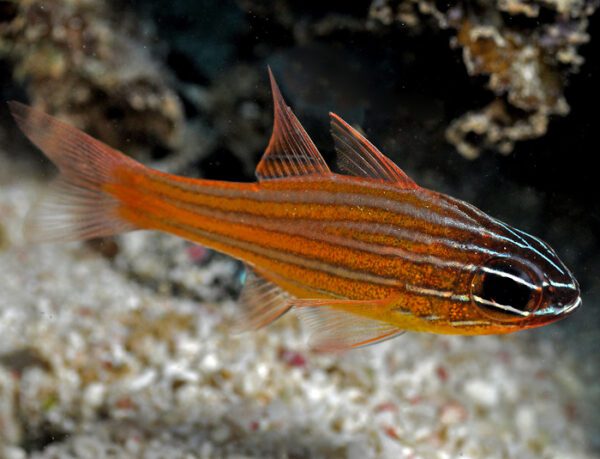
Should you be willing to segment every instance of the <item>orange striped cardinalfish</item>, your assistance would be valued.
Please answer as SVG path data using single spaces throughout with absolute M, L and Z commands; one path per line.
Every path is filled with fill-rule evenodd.
M 551 323 L 569 314 L 581 304 L 579 288 L 574 277 L 545 242 L 492 218 L 468 203 L 421 187 L 339 116 L 330 114 L 340 174 L 332 172 L 290 108 L 285 103 L 270 71 L 274 104 L 274 128 L 270 142 L 256 170 L 257 183 L 237 183 L 185 178 L 150 169 L 69 125 L 19 103 L 9 102 L 13 116 L 22 130 L 61 170 L 52 195 L 38 208 L 25 229 L 35 241 L 66 241 L 106 236 L 137 229 L 160 230 L 191 240 L 246 262 L 248 276 L 239 301 L 245 308 L 240 318 L 241 328 L 256 329 L 268 324 L 292 309 L 308 324 L 315 349 L 337 351 L 379 342 L 408 330 L 467 335 L 507 333 Z

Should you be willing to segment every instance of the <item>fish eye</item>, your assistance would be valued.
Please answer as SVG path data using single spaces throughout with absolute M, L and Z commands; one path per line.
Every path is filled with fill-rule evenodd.
M 487 316 L 497 320 L 508 321 L 526 318 L 538 308 L 542 297 L 541 277 L 533 268 L 519 260 L 504 258 L 496 258 L 488 261 L 475 272 L 471 284 L 470 293 L 471 301 Z

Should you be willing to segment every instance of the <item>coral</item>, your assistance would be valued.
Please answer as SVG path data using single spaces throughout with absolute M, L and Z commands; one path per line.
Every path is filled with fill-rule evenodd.
M 464 63 L 469 74 L 487 76 L 487 86 L 498 99 L 487 106 L 468 113 L 453 122 L 447 131 L 447 137 L 464 156 L 472 158 L 478 155 L 482 147 L 508 153 L 512 150 L 516 141 L 538 137 L 546 133 L 550 115 L 566 115 L 570 111 L 563 92 L 570 75 L 577 72 L 584 61 L 577 49 L 589 40 L 587 32 L 588 18 L 598 7 L 598 1 L 559 0 L 536 3 L 523 0 L 505 0 L 497 2 L 450 2 L 441 7 L 438 2 L 427 0 L 390 1 L 373 0 L 370 15 L 374 20 L 387 25 L 398 22 L 411 27 L 421 26 L 423 17 L 432 17 L 438 27 L 452 31 L 451 43 L 462 50 Z M 470 142 L 469 134 L 486 137 L 484 142 Z
M 2 2 L 0 13 L 0 56 L 13 62 L 13 76 L 23 84 L 33 106 L 62 117 L 113 145 L 123 147 L 130 151 L 140 147 L 169 149 L 178 147 L 182 141 L 183 113 L 180 101 L 168 82 L 168 72 L 149 50 L 153 48 L 151 31 L 132 13 L 114 7 L 108 2 L 96 0 L 50 0 L 43 2 L 26 0 L 18 2 Z
M 464 156 L 471 159 L 476 158 L 481 150 L 496 150 L 503 154 L 509 154 L 513 149 L 515 141 L 530 139 L 542 136 L 547 132 L 549 119 L 547 113 L 537 111 L 531 112 L 510 110 L 504 100 L 496 99 L 482 109 L 469 112 L 452 122 L 446 130 L 446 137 L 458 150 Z

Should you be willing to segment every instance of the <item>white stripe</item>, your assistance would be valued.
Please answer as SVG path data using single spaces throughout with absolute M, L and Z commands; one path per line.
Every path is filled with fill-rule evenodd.
M 469 295 L 459 295 L 454 292 L 450 291 L 419 287 L 411 284 L 406 284 L 406 289 L 411 292 L 421 294 L 421 295 L 432 296 L 448 299 L 461 302 L 466 302 L 470 301 Z
M 509 273 L 492 268 L 484 266 L 483 265 L 480 269 L 485 272 L 490 274 L 494 274 L 499 276 L 513 280 L 515 282 L 537 291 L 541 290 L 541 287 L 535 285 L 519 277 Z
M 491 324 L 490 323 L 486 321 L 469 320 L 467 321 L 453 321 L 449 322 L 452 326 L 457 327 L 468 326 L 487 325 Z
M 475 301 L 507 312 L 519 315 L 524 317 L 528 317 L 531 313 L 527 311 L 521 311 L 517 309 L 510 306 L 501 304 L 493 301 L 486 300 L 476 295 L 473 295 L 473 298 Z

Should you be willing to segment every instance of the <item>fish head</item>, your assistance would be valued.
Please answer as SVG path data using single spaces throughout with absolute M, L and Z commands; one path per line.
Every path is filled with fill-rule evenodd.
M 506 332 L 545 325 L 563 318 L 578 308 L 582 303 L 579 285 L 574 277 L 550 246 L 541 240 L 524 232 L 504 226 L 510 231 L 512 242 L 509 249 L 482 262 L 473 273 L 469 286 L 470 299 L 480 314 L 488 320 L 496 333 Z

